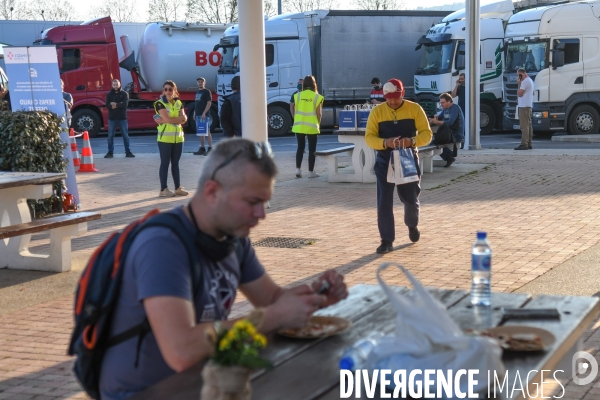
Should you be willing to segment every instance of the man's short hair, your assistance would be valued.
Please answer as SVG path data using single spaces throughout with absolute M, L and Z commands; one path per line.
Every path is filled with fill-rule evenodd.
M 371 80 L 371 84 L 377 84 L 381 83 L 379 79 L 380 78 L 375 77 Z
M 231 85 L 231 89 L 234 90 L 240 91 L 240 77 L 239 75 L 232 77 Z
M 225 186 L 229 184 L 237 185 L 242 182 L 243 175 L 239 173 L 249 164 L 253 165 L 260 173 L 270 178 L 275 178 L 278 172 L 277 166 L 265 145 L 242 138 L 233 138 L 220 141 L 209 154 L 202 165 L 199 179 L 198 190 L 202 190 L 205 184 L 214 177 L 214 180 L 218 181 Z
M 446 93 L 443 93 L 439 96 L 440 100 L 443 99 L 451 103 L 453 102 L 452 96 L 450 94 Z
M 518 68 L 517 73 L 526 73 L 526 70 L 523 68 Z
M 460 72 L 459 77 L 461 76 L 465 76 L 465 73 L 461 73 Z

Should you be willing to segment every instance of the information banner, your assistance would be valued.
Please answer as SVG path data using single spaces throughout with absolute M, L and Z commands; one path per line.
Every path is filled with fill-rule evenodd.
M 49 111 L 63 117 L 62 130 L 60 136 L 62 141 L 67 145 L 63 153 L 64 157 L 68 159 L 66 184 L 68 193 L 72 194 L 77 200 L 78 208 L 80 208 L 80 200 L 77 187 L 75 172 L 69 139 L 68 127 L 66 121 L 64 100 L 62 94 L 56 48 L 51 46 L 12 47 L 6 46 L 4 50 L 4 58 L 7 74 L 9 78 L 9 86 L 12 111 Z

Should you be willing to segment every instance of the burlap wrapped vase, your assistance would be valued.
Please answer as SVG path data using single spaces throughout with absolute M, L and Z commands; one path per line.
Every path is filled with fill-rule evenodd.
M 200 398 L 202 400 L 250 400 L 251 394 L 250 376 L 251 370 L 247 368 L 239 366 L 223 366 L 215 364 L 211 361 L 202 370 L 203 385 Z

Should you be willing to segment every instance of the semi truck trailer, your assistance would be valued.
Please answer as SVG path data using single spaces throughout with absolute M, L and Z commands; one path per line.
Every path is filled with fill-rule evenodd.
M 400 78 L 406 87 L 408 97 L 412 96 L 413 73 L 418 66 L 419 60 L 413 45 L 422 32 L 449 12 L 439 11 L 370 11 L 317 10 L 300 13 L 280 15 L 265 20 L 265 33 L 268 128 L 270 137 L 288 134 L 293 122 L 289 109 L 290 98 L 295 91 L 298 79 L 308 75 L 316 76 L 319 93 L 325 97 L 321 124 L 321 128 L 333 128 L 337 126 L 337 111 L 347 105 L 367 102 L 372 88 L 370 82 L 373 77 L 378 77 L 383 82 L 392 78 Z M 217 76 L 217 91 L 220 100 L 231 93 L 231 79 L 239 74 L 243 80 L 243 66 L 239 62 L 239 28 L 236 24 L 226 30 L 214 50 L 220 49 L 224 55 Z

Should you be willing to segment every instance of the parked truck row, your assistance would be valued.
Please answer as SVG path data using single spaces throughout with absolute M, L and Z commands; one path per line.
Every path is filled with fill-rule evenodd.
M 292 117 L 289 111 L 290 96 L 295 92 L 298 79 L 308 75 L 316 76 L 319 93 L 325 97 L 321 125 L 324 129 L 337 126 L 337 112 L 347 104 L 365 103 L 369 96 L 371 88 L 369 83 L 373 77 L 378 77 L 383 81 L 395 77 L 406 83 L 411 82 L 413 73 L 420 61 L 413 48 L 418 35 L 448 13 L 437 11 L 360 11 L 316 10 L 308 12 L 272 17 L 265 21 L 267 105 L 269 136 L 278 136 L 288 133 L 292 124 Z M 223 61 L 218 71 L 217 88 L 220 99 L 231 93 L 231 79 L 244 68 L 238 63 L 239 45 L 239 31 L 236 25 L 227 29 L 217 47 L 223 54 Z M 408 91 L 413 90 L 408 83 Z
M 338 111 L 346 105 L 364 102 L 369 96 L 371 78 L 375 76 L 385 80 L 395 76 L 406 83 L 414 81 L 414 88 L 406 84 L 407 96 L 416 98 L 429 115 L 436 111 L 439 93 L 451 92 L 458 75 L 465 69 L 466 24 L 464 9 L 453 13 L 434 11 L 364 11 L 317 10 L 308 12 L 276 16 L 265 20 L 265 35 L 268 126 L 271 137 L 286 134 L 293 125 L 288 103 L 296 88 L 298 78 L 314 74 L 320 91 L 325 97 L 322 128 L 336 128 Z M 481 82 L 481 134 L 487 134 L 495 128 L 516 129 L 516 69 L 523 66 L 534 81 L 534 132 L 539 135 L 566 130 L 573 134 L 600 133 L 600 0 L 577 1 L 557 1 L 521 0 L 514 8 L 511 0 L 481 6 L 480 78 Z M 107 124 L 107 111 L 103 102 L 113 79 L 123 80 L 121 67 L 130 72 L 130 83 L 124 88 L 131 94 L 128 117 L 130 129 L 153 129 L 153 103 L 159 96 L 165 79 L 174 79 L 191 118 L 196 89 L 196 78 L 202 75 L 213 93 L 213 128 L 218 124 L 217 101 L 231 93 L 231 79 L 242 72 L 239 60 L 239 31 L 237 25 L 154 23 L 147 25 L 137 47 L 131 45 L 125 35 L 121 37 L 123 55 L 119 58 L 115 29 L 109 16 L 75 25 L 60 26 L 46 30 L 36 43 L 56 45 L 61 75 L 66 90 L 74 96 L 73 125 L 79 130 L 88 130 L 93 137 Z M 188 129 L 194 130 L 194 121 L 190 118 Z

